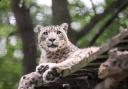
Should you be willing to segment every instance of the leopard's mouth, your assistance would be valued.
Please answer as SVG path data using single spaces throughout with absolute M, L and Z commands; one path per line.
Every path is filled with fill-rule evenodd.
M 59 47 L 57 45 L 53 44 L 49 45 L 48 46 L 48 47 L 53 48 Z

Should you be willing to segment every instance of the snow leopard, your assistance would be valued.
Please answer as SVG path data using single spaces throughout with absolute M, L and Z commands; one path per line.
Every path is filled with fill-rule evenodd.
M 41 55 L 40 59 L 39 64 L 42 63 L 59 63 L 67 59 L 71 54 L 77 50 L 78 50 L 78 47 L 77 47 L 70 42 L 67 36 L 68 25 L 67 23 L 63 23 L 60 25 L 46 26 L 42 26 L 38 25 L 35 29 L 37 31 L 38 35 L 38 44 L 41 50 Z
M 37 25 L 34 30 L 38 35 L 38 44 L 40 48 L 41 52 L 41 54 L 39 64 L 36 68 L 35 72 L 33 72 L 27 75 L 24 75 L 21 79 L 19 84 L 19 88 L 17 89 L 28 89 L 29 86 L 31 88 L 29 89 L 34 89 L 33 87 L 37 85 L 38 86 L 42 85 L 44 83 L 48 83 L 53 82 L 61 78 L 62 77 L 63 71 L 63 69 L 68 69 L 71 71 L 72 71 L 70 67 L 71 66 L 78 63 L 81 60 L 87 56 L 88 58 L 89 54 L 91 54 L 93 50 L 95 51 L 98 49 L 94 47 L 93 47 L 81 49 L 74 45 L 69 39 L 67 35 L 68 29 L 68 25 L 67 23 L 63 23 L 59 25 L 58 25 L 47 26 Z M 35 85 L 33 82 L 33 81 L 37 83 Z

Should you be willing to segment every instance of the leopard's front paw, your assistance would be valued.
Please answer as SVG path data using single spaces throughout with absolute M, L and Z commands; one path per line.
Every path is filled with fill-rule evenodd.
M 55 65 L 49 65 L 49 69 L 44 72 L 43 77 L 43 81 L 47 83 L 55 82 L 57 80 L 61 77 L 61 70 Z
M 49 65 L 46 63 L 43 63 L 39 64 L 36 68 L 36 72 L 40 74 L 42 74 L 47 70 L 49 69 Z

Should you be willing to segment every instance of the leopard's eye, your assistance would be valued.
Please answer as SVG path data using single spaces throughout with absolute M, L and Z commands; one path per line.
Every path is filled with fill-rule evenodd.
M 57 31 L 57 34 L 60 34 L 61 32 L 62 31 Z
M 48 35 L 48 32 L 43 32 L 44 35 Z

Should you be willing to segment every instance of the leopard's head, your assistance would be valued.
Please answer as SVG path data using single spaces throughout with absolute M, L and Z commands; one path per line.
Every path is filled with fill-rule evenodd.
M 46 26 L 42 26 L 38 25 L 35 29 L 38 33 L 38 42 L 39 46 L 45 50 L 49 51 L 53 51 L 51 52 L 56 51 L 62 49 L 68 46 L 69 42 L 68 44 L 69 41 L 67 36 L 68 24 L 66 23 L 64 23 L 60 25 Z

